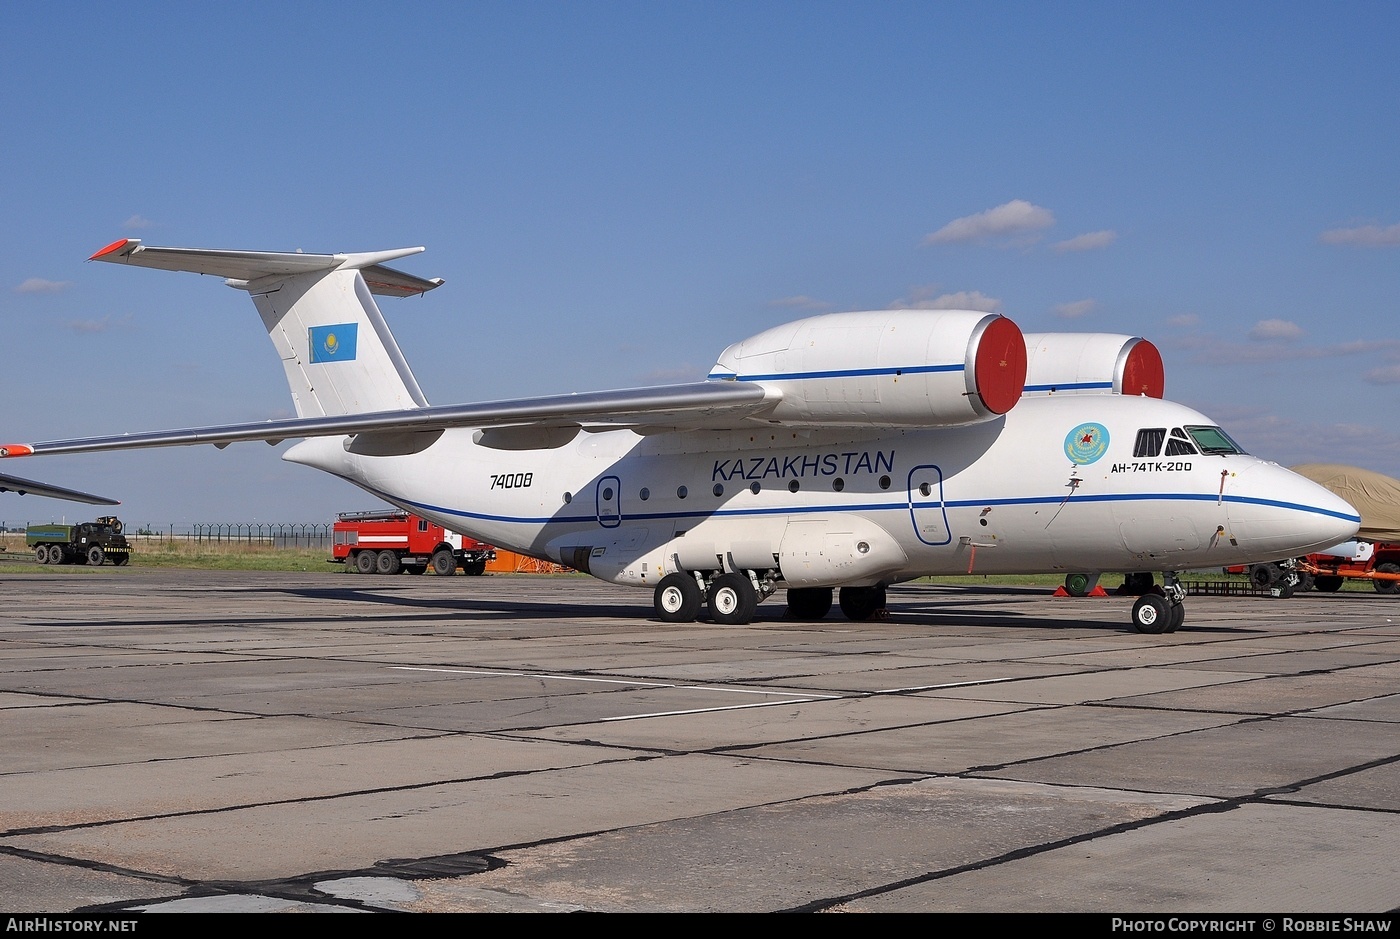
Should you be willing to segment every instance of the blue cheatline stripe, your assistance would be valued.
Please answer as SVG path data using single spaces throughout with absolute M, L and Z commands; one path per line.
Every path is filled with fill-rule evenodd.
M 897 502 L 861 503 L 745 509 L 723 508 L 682 512 L 623 513 L 622 521 L 680 520 L 714 517 L 746 517 L 811 514 L 834 512 L 904 511 L 911 509 L 960 508 L 1024 505 L 1057 505 L 1066 500 L 1061 494 L 1052 496 L 970 500 L 911 502 L 904 498 Z M 469 519 L 514 524 L 597 524 L 596 515 L 559 516 L 519 516 L 474 512 L 398 498 L 374 489 L 368 490 L 387 500 L 423 511 Z M 1152 493 L 1141 494 L 1075 495 L 1069 500 L 1076 503 L 1093 502 L 1102 503 L 1170 501 L 1185 502 L 1218 502 L 1220 497 L 1210 494 Z M 1247 497 L 1225 496 L 1225 503 L 1263 505 L 1360 523 L 1359 516 L 1298 503 Z
M 741 381 L 811 379 L 822 378 L 857 377 L 885 375 L 901 375 L 927 373 L 965 371 L 964 364 L 951 364 L 857 369 L 846 369 L 822 371 L 735 375 L 723 372 L 713 372 L 706 376 L 708 380 L 729 379 Z
M 1113 385 L 1111 381 L 1103 381 L 1101 382 L 1057 383 L 1052 383 L 1033 385 L 1026 385 L 1023 390 L 1029 392 L 1061 390 L 1112 389 Z

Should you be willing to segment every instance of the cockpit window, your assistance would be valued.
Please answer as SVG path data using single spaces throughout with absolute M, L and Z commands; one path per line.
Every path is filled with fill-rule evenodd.
M 1189 426 L 1184 428 L 1203 454 L 1242 454 L 1246 452 L 1218 426 Z
M 1134 458 L 1150 458 L 1159 456 L 1166 436 L 1166 428 L 1146 428 L 1138 431 L 1134 449 Z
M 1170 456 L 1193 455 L 1197 453 L 1196 449 L 1187 439 L 1185 432 L 1180 428 L 1173 428 L 1166 448 L 1165 455 Z

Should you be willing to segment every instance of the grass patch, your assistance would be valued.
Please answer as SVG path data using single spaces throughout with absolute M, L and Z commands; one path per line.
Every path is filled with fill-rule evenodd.
M 342 565 L 328 563 L 330 548 L 287 548 L 236 542 L 195 542 L 178 540 L 145 542 L 133 545 L 130 565 L 134 567 L 149 567 L 215 570 L 254 570 L 341 573 L 344 569 Z
M 250 570 L 339 573 L 344 571 L 343 565 L 328 562 L 331 548 L 286 548 L 237 542 L 202 542 L 152 539 L 138 541 L 132 545 L 129 567 L 170 568 L 205 570 Z M 3 547 L 5 563 L 0 570 L 15 573 L 53 572 L 80 570 L 96 570 L 85 565 L 40 566 L 25 548 L 22 537 L 17 545 L 12 542 Z

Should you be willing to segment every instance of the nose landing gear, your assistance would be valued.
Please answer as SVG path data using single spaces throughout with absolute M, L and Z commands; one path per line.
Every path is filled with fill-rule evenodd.
M 1178 630 L 1185 621 L 1184 600 L 1185 592 L 1175 572 L 1164 572 L 1162 594 L 1148 593 L 1140 597 L 1134 604 L 1132 611 L 1132 622 L 1137 631 L 1148 634 L 1172 633 Z

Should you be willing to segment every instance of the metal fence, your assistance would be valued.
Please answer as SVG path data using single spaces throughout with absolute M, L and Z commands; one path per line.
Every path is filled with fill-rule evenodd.
M 150 525 L 128 525 L 124 532 L 129 540 L 138 543 L 161 541 L 184 541 L 205 544 L 243 544 L 282 548 L 329 548 L 332 543 L 332 525 L 328 523 L 254 523 L 198 523 L 183 531 L 177 531 L 173 525 L 163 529 Z

